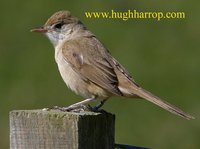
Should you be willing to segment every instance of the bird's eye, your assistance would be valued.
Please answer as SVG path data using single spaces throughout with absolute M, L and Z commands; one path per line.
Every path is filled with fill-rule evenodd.
M 58 23 L 53 27 L 57 29 L 61 29 L 64 24 L 63 22 L 60 22 Z

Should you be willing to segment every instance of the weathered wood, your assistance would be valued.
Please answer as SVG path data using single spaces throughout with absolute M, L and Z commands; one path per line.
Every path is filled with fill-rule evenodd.
M 112 114 L 104 112 L 103 113 L 83 112 L 78 113 L 66 112 L 53 111 L 31 110 L 19 110 L 15 111 L 10 111 L 10 149 L 114 149 L 114 130 L 115 116 Z

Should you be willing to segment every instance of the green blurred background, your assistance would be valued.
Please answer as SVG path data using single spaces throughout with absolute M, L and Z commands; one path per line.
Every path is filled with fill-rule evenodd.
M 32 1 L 23 0 L 19 1 L 11 1 L 1 0 L 0 5 L 0 100 L 0 148 L 3 149 L 9 148 L 9 111 L 20 109 L 35 109 L 55 106 L 53 105 L 64 106 L 80 101 L 83 98 L 68 90 L 61 78 L 54 59 L 54 51 L 53 47 L 45 36 L 30 32 L 31 28 L 42 25 L 46 20 L 50 16 L 56 11 L 66 9 L 71 11 L 73 15 L 78 16 L 84 23 L 107 47 L 115 58 L 127 68 L 141 86 L 172 103 L 178 106 L 196 117 L 195 120 L 188 121 L 163 110 L 150 103 L 143 100 L 133 100 L 129 99 L 113 98 L 107 102 L 103 109 L 116 114 L 116 142 L 120 143 L 160 149 L 196 149 L 200 148 L 200 105 L 199 101 L 200 93 L 199 89 L 200 79 L 200 52 L 199 48 L 200 38 L 200 21 L 199 17 L 200 1 L 156 0 L 152 1 L 146 0 L 117 0 L 113 1 L 109 0 L 100 1 L 94 0 L 84 0 L 52 1 L 45 0 L 41 1 L 36 0 Z M 129 9 L 135 9 L 139 11 L 185 11 L 186 15 L 186 19 L 181 20 L 175 19 L 163 20 L 159 21 L 134 19 L 126 21 L 119 20 L 91 19 L 87 19 L 84 15 L 84 11 L 109 11 L 112 9 L 119 11 L 126 11 Z

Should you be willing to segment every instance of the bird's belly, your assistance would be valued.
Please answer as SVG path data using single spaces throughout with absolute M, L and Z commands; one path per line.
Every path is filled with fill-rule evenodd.
M 55 57 L 58 67 L 60 73 L 62 77 L 62 78 L 68 87 L 77 94 L 83 96 L 87 98 L 95 97 L 106 98 L 111 95 L 107 92 L 105 90 L 86 79 L 75 71 L 73 69 L 69 63 L 64 59 L 62 53 L 58 53 Z
M 66 84 L 72 91 L 76 92 L 76 94 L 83 95 L 81 96 L 87 97 L 91 96 L 89 92 L 87 90 L 87 83 L 78 75 L 80 74 L 77 74 L 67 62 L 63 60 L 57 60 L 58 68 L 62 78 Z

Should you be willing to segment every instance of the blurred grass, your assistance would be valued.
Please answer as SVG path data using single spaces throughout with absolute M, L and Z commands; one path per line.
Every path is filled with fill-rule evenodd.
M 104 108 L 109 111 L 116 114 L 117 118 L 116 123 L 116 142 L 148 147 L 153 148 L 172 149 L 183 148 L 200 148 L 200 122 L 199 118 L 200 108 L 199 99 L 200 95 L 199 91 L 200 77 L 200 60 L 199 39 L 200 31 L 199 6 L 200 2 L 194 1 L 164 1 L 160 0 L 150 1 L 133 1 L 129 0 L 107 1 L 79 0 L 75 1 L 71 0 L 67 1 L 27 1 L 23 0 L 19 1 L 8 1 L 2 0 L 0 3 L 1 11 L 0 16 L 1 20 L 0 27 L 1 34 L 0 39 L 0 97 L 1 101 L 0 108 L 0 148 L 4 149 L 8 148 L 9 142 L 9 124 L 8 115 L 9 111 L 16 109 L 29 109 L 49 107 L 54 105 L 65 106 L 76 102 L 83 99 L 67 89 L 58 72 L 54 59 L 54 49 L 47 39 L 41 35 L 28 32 L 31 28 L 42 25 L 51 14 L 59 10 L 67 9 L 80 18 L 89 29 L 94 32 L 107 47 L 115 58 L 125 66 L 134 77 L 137 82 L 145 88 L 194 115 L 196 119 L 191 121 L 187 121 L 168 113 L 145 101 L 141 100 L 136 100 L 113 98 L 106 104 Z M 125 22 L 120 20 L 87 19 L 84 15 L 84 11 L 110 11 L 111 9 L 125 11 L 128 9 L 134 9 L 144 11 L 185 11 L 187 15 L 186 20 L 162 20 L 158 22 L 154 20 L 129 20 Z

